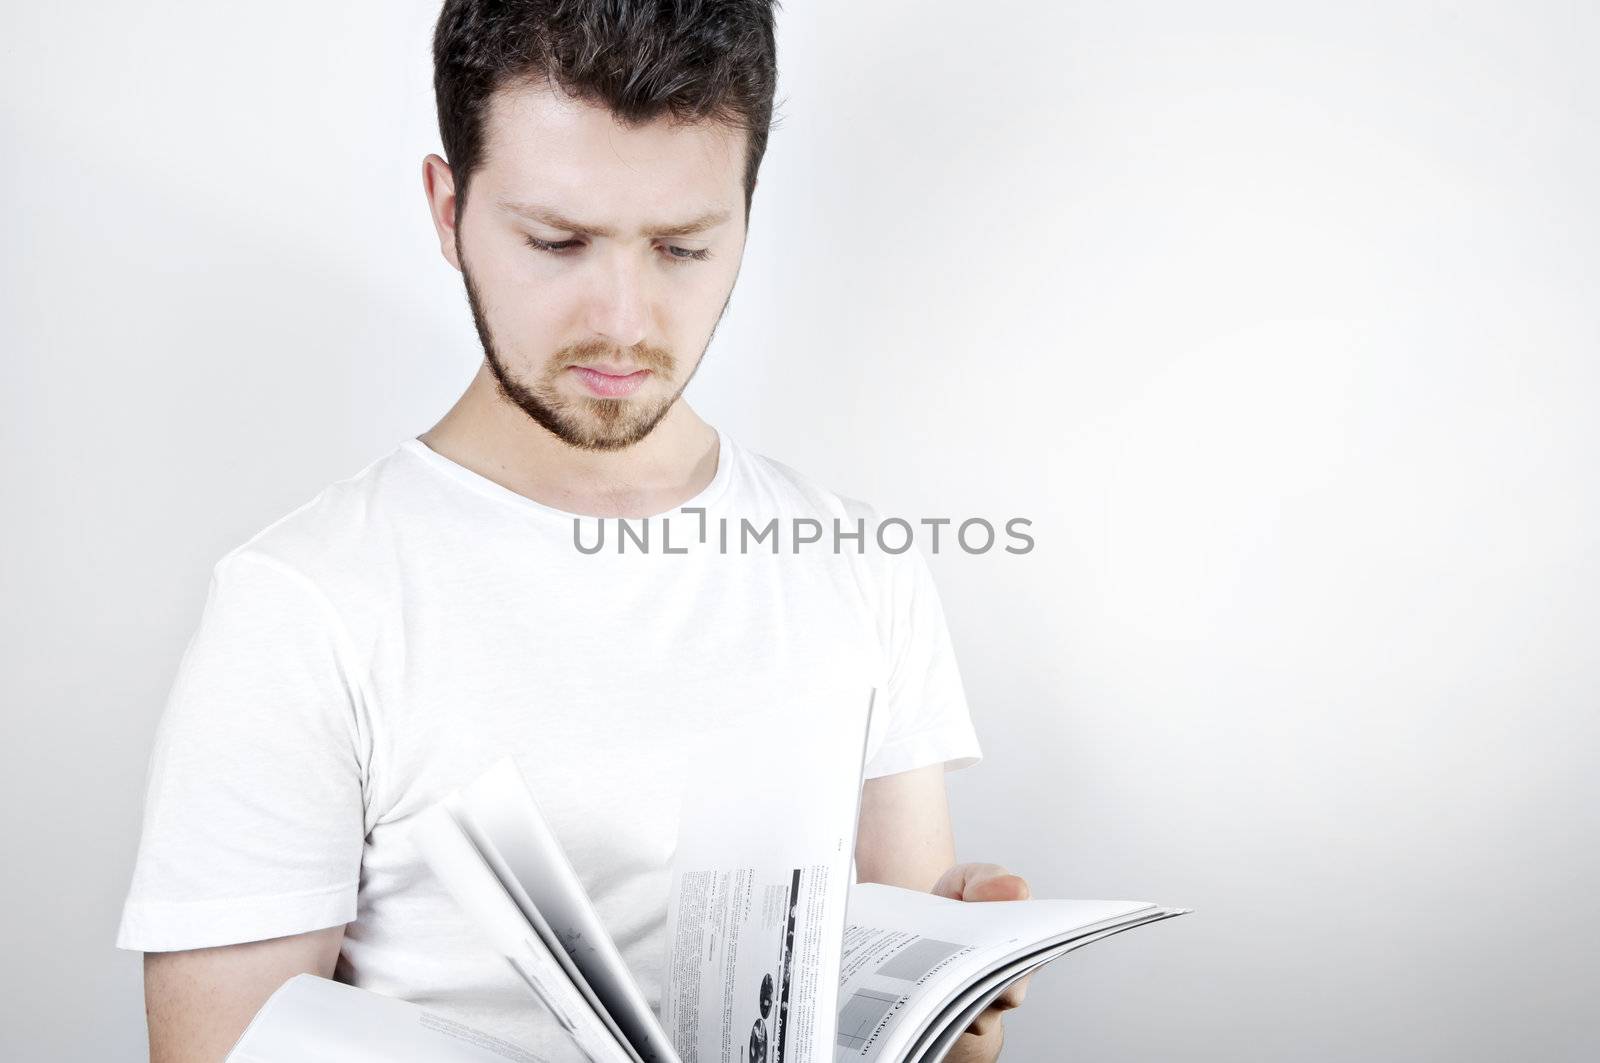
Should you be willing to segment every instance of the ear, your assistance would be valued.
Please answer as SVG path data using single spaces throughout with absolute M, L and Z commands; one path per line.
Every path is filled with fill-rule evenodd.
M 453 173 L 448 163 L 437 154 L 430 154 L 423 161 L 423 181 L 430 212 L 439 241 L 441 253 L 450 264 L 459 271 L 462 267 L 457 254 L 456 229 L 456 199 Z

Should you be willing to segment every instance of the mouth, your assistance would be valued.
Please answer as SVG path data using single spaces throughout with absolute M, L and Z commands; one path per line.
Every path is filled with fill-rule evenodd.
M 587 390 L 598 397 L 615 398 L 625 397 L 632 394 L 642 386 L 651 374 L 649 369 L 627 371 L 625 367 L 608 367 L 604 369 L 586 366 L 569 366 L 568 371 L 573 373 Z

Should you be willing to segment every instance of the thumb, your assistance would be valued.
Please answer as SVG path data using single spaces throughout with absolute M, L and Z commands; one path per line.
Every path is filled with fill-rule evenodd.
M 1031 892 L 1027 883 L 1022 877 L 1009 873 L 1003 873 L 968 883 L 962 899 L 969 901 L 1008 901 L 1029 899 Z
M 953 866 L 943 874 L 930 892 L 956 900 L 989 901 L 1026 899 L 1031 895 L 1027 883 L 1019 876 L 1013 875 L 1000 865 L 983 863 L 966 863 Z

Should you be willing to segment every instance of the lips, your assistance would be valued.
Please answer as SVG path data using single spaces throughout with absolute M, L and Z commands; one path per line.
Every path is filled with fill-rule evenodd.
M 624 397 L 631 394 L 641 386 L 649 376 L 651 371 L 647 369 L 628 370 L 624 367 L 608 367 L 604 369 L 585 366 L 572 366 L 568 369 L 574 373 L 585 388 L 597 396 L 611 398 Z

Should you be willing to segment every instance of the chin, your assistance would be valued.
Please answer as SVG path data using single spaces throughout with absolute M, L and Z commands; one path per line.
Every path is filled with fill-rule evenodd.
M 644 439 L 658 426 L 666 411 L 634 399 L 616 400 L 589 398 L 580 405 L 586 411 L 571 424 L 571 441 L 589 450 L 621 450 Z

